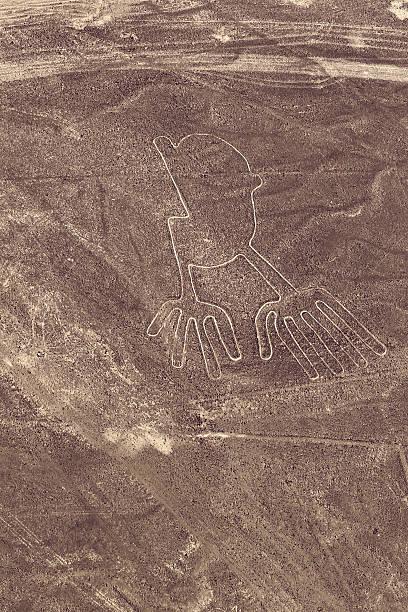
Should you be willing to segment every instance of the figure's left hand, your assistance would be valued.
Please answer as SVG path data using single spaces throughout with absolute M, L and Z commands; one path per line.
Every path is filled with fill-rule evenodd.
M 342 375 L 350 361 L 361 367 L 367 367 L 366 354 L 384 356 L 387 349 L 343 304 L 323 288 L 312 287 L 292 292 L 278 302 L 268 302 L 262 305 L 256 316 L 255 321 L 260 357 L 264 360 L 269 360 L 272 355 L 272 345 L 270 331 L 273 322 L 274 331 L 311 380 L 318 379 L 323 365 L 335 375 Z
M 157 336 L 161 331 L 169 318 L 177 317 L 173 338 L 171 340 L 171 360 L 173 367 L 180 369 L 184 367 L 186 359 L 188 334 L 191 328 L 195 329 L 207 374 L 210 379 L 219 379 L 221 375 L 220 366 L 216 351 L 210 339 L 209 326 L 212 322 L 219 341 L 226 355 L 233 361 L 238 361 L 242 358 L 231 317 L 224 309 L 214 304 L 185 298 L 180 298 L 166 301 L 161 307 L 148 327 L 147 333 L 151 336 Z

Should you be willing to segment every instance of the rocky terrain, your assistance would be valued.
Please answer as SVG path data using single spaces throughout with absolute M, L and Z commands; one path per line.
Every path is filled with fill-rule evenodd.
M 182 2 L 50 3 L 43 1 L 29 7 L 14 3 L 0 8 L 0 438 L 0 609 L 11 612 L 127 610 L 226 611 L 403 611 L 408 608 L 407 539 L 408 512 L 407 271 L 408 110 L 405 2 L 342 2 L 340 7 L 320 1 L 254 2 Z M 209 336 L 220 364 L 221 378 L 208 378 L 196 333 L 188 333 L 185 367 L 171 365 L 172 327 L 151 338 L 146 329 L 163 302 L 180 294 L 180 276 L 167 218 L 186 214 L 153 140 L 164 135 L 174 143 L 199 132 L 226 140 L 242 153 L 263 184 L 253 194 L 257 225 L 252 245 L 297 288 L 320 287 L 332 292 L 386 348 L 384 357 L 366 352 L 364 368 L 347 359 L 343 376 L 320 370 L 318 380 L 310 380 L 273 329 L 269 330 L 274 353 L 269 361 L 260 360 L 254 320 L 261 305 L 276 296 L 264 278 L 242 257 L 216 268 L 195 268 L 193 281 L 200 299 L 230 312 L 243 359 L 231 361 L 214 334 Z M 183 179 L 202 180 L 203 173 L 192 157 L 183 167 Z M 226 224 L 224 203 L 203 213 L 216 225 Z M 204 249 L 186 230 L 185 249 Z M 229 213 L 231 245 L 241 232 Z

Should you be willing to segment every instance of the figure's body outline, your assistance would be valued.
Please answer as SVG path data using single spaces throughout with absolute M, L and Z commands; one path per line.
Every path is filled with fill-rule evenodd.
M 210 269 L 222 268 L 232 263 L 239 257 L 243 257 L 276 293 L 275 299 L 265 302 L 259 309 L 255 317 L 255 324 L 260 358 L 264 361 L 270 360 L 272 353 L 272 345 L 268 325 L 269 318 L 274 313 L 276 333 L 311 379 L 320 377 L 314 366 L 305 354 L 288 324 L 290 320 L 306 341 L 305 335 L 297 326 L 292 316 L 283 316 L 283 324 L 291 338 L 289 345 L 282 337 L 278 319 L 279 314 L 276 309 L 286 295 L 300 296 L 311 289 L 323 293 L 329 303 L 316 299 L 315 304 L 322 315 L 329 317 L 319 304 L 324 305 L 339 318 L 337 311 L 333 309 L 333 304 L 339 307 L 341 313 L 347 319 L 345 324 L 353 332 L 353 322 L 357 327 L 357 336 L 378 355 L 384 356 L 387 348 L 363 325 L 359 322 L 345 306 L 323 288 L 310 288 L 306 290 L 299 290 L 256 249 L 252 244 L 257 232 L 257 218 L 254 197 L 254 193 L 265 184 L 260 174 L 252 172 L 247 157 L 227 140 L 209 133 L 200 132 L 187 134 L 176 145 L 168 136 L 160 136 L 153 139 L 153 143 L 160 155 L 186 214 L 182 215 L 173 215 L 167 218 L 167 223 L 173 252 L 176 259 L 180 281 L 180 294 L 178 298 L 166 300 L 147 328 L 147 335 L 156 337 L 161 331 L 163 322 L 155 332 L 151 332 L 158 316 L 168 311 L 166 318 L 176 310 L 180 310 L 176 332 L 176 336 L 183 313 L 181 307 L 175 304 L 182 301 L 185 295 L 185 278 L 187 274 L 191 290 L 196 304 L 212 309 L 226 317 L 230 327 L 236 348 L 236 354 L 231 353 L 220 332 L 215 314 L 208 314 L 202 318 L 204 336 L 206 336 L 205 323 L 212 318 L 224 349 L 232 361 L 240 361 L 242 358 L 231 317 L 225 309 L 200 299 L 197 294 L 192 273 L 193 268 Z M 234 150 L 244 160 L 250 176 L 259 179 L 259 184 L 252 188 L 250 194 L 252 210 L 253 230 L 248 242 L 248 249 L 239 251 L 232 257 L 218 264 L 208 265 L 181 262 L 174 237 L 173 227 L 174 221 L 192 218 L 186 202 L 168 163 L 158 145 L 158 141 L 167 141 L 176 152 L 182 143 L 190 137 L 208 137 L 223 143 Z M 213 348 L 208 336 L 204 338 L 200 332 L 197 319 L 190 315 L 185 322 L 182 357 L 179 363 L 175 363 L 172 356 L 172 365 L 177 368 L 182 368 L 185 362 L 187 337 L 190 326 L 194 324 L 208 375 L 212 378 L 209 371 L 204 340 Z M 344 373 L 341 365 L 321 336 L 305 318 L 304 313 L 311 314 L 306 310 L 300 310 L 300 316 L 313 332 L 315 341 L 320 343 L 340 367 L 340 371 L 333 370 L 323 358 L 323 363 L 336 374 Z M 336 322 L 330 321 L 338 331 L 329 330 L 325 320 L 326 325 L 311 315 L 320 332 L 338 342 L 334 337 L 338 332 L 344 335 L 344 330 L 337 326 Z M 296 353 L 298 349 L 310 364 L 310 370 L 298 357 Z M 219 363 L 216 353 L 212 350 L 218 369 Z M 359 365 L 367 365 L 363 356 Z M 376 349 L 372 347 L 373 340 L 377 343 Z M 356 357 L 351 356 L 352 361 L 357 362 Z M 266 334 L 261 333 L 264 325 Z M 274 280 L 270 279 L 273 273 Z
M 181 279 L 181 283 L 183 283 L 183 277 L 180 262 L 174 242 L 174 238 L 171 226 L 171 222 L 176 219 L 180 219 L 191 218 L 187 206 L 165 158 L 156 145 L 158 138 L 166 138 L 176 150 L 183 142 L 192 136 L 206 136 L 214 138 L 226 144 L 236 151 L 244 160 L 251 175 L 259 178 L 260 184 L 252 189 L 250 196 L 252 208 L 254 227 L 251 237 L 248 243 L 248 247 L 252 249 L 267 265 L 271 267 L 278 276 L 294 291 L 296 291 L 295 287 L 260 253 L 252 246 L 252 242 L 255 237 L 257 229 L 257 221 L 255 204 L 253 195 L 257 190 L 263 186 L 264 182 L 261 176 L 257 173 L 252 173 L 248 160 L 245 155 L 229 142 L 222 138 L 209 133 L 191 133 L 183 137 L 178 144 L 174 144 L 172 140 L 166 136 L 153 138 L 153 143 L 158 151 L 175 188 L 186 213 L 186 215 L 174 215 L 168 218 L 167 222 L 171 239 L 172 246 L 176 259 Z M 195 296 L 200 301 L 196 293 L 191 274 L 191 268 L 197 267 L 204 269 L 209 269 L 223 267 L 235 261 L 238 257 L 243 256 L 252 267 L 256 268 L 244 252 L 240 252 L 233 257 L 220 264 L 209 266 L 205 266 L 193 264 L 188 264 L 187 268 Z M 266 282 L 271 286 L 270 281 L 259 272 Z M 280 301 L 281 297 L 280 295 L 276 301 Z

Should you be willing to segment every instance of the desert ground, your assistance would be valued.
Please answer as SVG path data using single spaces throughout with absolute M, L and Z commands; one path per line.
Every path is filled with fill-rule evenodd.
M 405 2 L 341 2 L 341 6 L 319 0 L 268 2 L 121 1 L 109 3 L 41 2 L 2 3 L 0 18 L 0 610 L 7 612 L 179 611 L 194 612 L 405 612 L 408 608 L 408 404 L 407 375 L 408 122 L 407 7 Z M 305 311 L 326 322 L 317 335 L 303 317 Z M 332 299 L 331 323 L 318 305 Z M 290 329 L 286 316 L 303 325 L 304 335 Z

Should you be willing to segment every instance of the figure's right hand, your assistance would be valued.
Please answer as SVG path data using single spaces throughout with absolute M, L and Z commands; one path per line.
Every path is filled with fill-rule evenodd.
M 177 316 L 177 320 L 174 330 L 174 336 L 171 343 L 171 361 L 173 366 L 180 369 L 184 367 L 186 359 L 188 333 L 191 327 L 195 328 L 207 374 L 210 379 L 219 379 L 221 375 L 219 362 L 216 351 L 210 339 L 209 327 L 212 323 L 225 353 L 233 361 L 239 361 L 242 356 L 238 344 L 231 318 L 223 308 L 210 303 L 180 298 L 166 301 L 162 305 L 151 322 L 147 330 L 149 336 L 157 336 L 162 330 L 167 321 Z
M 379 340 L 336 298 L 322 287 L 309 287 L 286 294 L 282 300 L 263 304 L 256 315 L 255 322 L 260 356 L 265 362 L 271 358 L 273 349 L 270 333 L 273 329 L 280 342 L 287 348 L 309 378 L 314 381 L 322 375 L 322 367 L 335 375 L 344 375 L 346 368 L 353 365 L 364 368 L 368 365 L 367 359 L 375 355 L 383 357 L 387 351 L 385 345 Z

